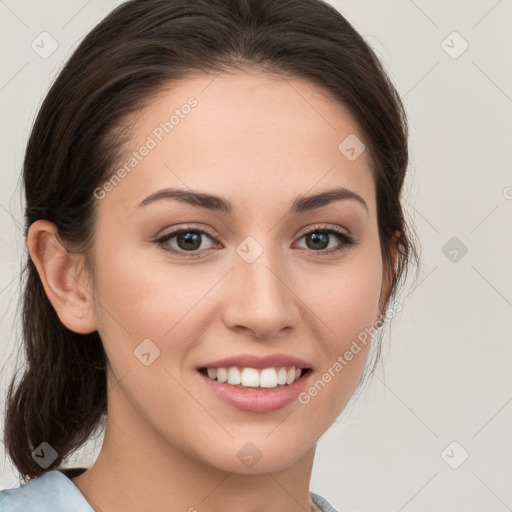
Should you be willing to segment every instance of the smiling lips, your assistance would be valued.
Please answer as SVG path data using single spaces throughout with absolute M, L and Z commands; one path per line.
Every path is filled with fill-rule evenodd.
M 296 381 L 310 366 L 304 360 L 284 354 L 272 354 L 261 357 L 248 354 L 244 354 L 211 362 L 202 366 L 199 370 L 211 379 L 222 383 L 226 382 L 231 385 L 266 389 L 289 385 Z
M 256 412 L 269 412 L 283 407 L 293 401 L 305 386 L 306 378 L 312 371 L 311 366 L 303 360 L 283 354 L 274 354 L 262 357 L 247 355 L 236 356 L 207 363 L 197 369 L 212 392 L 225 402 L 240 409 Z

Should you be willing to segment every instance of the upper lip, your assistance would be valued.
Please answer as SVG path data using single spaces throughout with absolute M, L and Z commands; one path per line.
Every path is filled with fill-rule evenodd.
M 213 361 L 201 365 L 200 368 L 240 367 L 244 368 L 247 367 L 258 369 L 262 369 L 272 367 L 289 366 L 293 366 L 297 368 L 312 368 L 306 361 L 296 357 L 279 353 L 275 354 L 260 356 L 247 354 L 243 354 Z

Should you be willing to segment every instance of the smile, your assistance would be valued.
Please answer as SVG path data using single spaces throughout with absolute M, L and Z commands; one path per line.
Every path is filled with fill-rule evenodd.
M 283 367 L 279 368 L 271 367 L 259 370 L 249 367 L 220 367 L 216 368 L 202 368 L 196 373 L 212 395 L 212 399 L 217 399 L 230 406 L 246 412 L 259 413 L 266 413 L 278 410 L 298 400 L 300 393 L 304 391 L 312 374 L 312 370 L 308 368 Z M 284 384 L 280 384 L 286 375 L 286 380 Z
M 279 387 L 288 386 L 298 380 L 307 369 L 296 368 L 295 366 L 270 367 L 259 370 L 251 367 L 233 367 L 205 368 L 201 368 L 200 371 L 203 375 L 207 375 L 211 379 L 223 383 L 227 382 L 229 385 L 237 386 L 242 389 L 247 388 L 274 389 Z

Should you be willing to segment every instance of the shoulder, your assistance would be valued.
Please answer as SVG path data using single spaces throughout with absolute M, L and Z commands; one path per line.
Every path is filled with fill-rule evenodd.
M 33 479 L 17 488 L 7 489 L 0 491 L 0 512 L 65 512 L 72 510 L 75 512 L 94 512 L 78 489 L 65 474 L 57 470 L 53 470 L 48 472 L 41 476 Z
M 319 507 L 322 512 L 338 512 L 338 510 L 333 507 L 328 500 L 327 500 L 323 497 L 317 494 L 310 491 L 310 495 L 313 502 Z
M 68 477 L 77 474 L 82 470 L 71 470 L 65 471 L 52 470 L 39 477 L 33 479 L 18 488 L 0 490 L 0 512 L 66 512 L 70 510 L 77 512 L 94 512 L 78 489 Z M 310 492 L 311 500 L 324 512 L 338 512 L 326 499 L 316 493 Z

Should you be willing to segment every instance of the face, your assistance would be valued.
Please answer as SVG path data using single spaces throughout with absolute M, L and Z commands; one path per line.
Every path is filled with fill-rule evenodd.
M 161 446 L 175 447 L 197 460 L 223 470 L 245 473 L 280 470 L 293 464 L 310 451 L 347 404 L 356 387 L 365 365 L 369 344 L 362 344 L 350 360 L 344 356 L 358 336 L 378 320 L 383 271 L 377 226 L 375 189 L 368 152 L 353 144 L 362 138 L 348 112 L 326 93 L 307 81 L 240 73 L 189 78 L 163 92 L 137 117 L 126 157 L 119 165 L 118 179 L 96 191 L 98 216 L 95 241 L 94 312 L 110 365 L 109 416 L 146 439 L 158 439 Z M 295 382 L 274 388 L 245 389 L 210 379 L 203 368 L 238 367 L 247 384 L 260 376 L 260 385 L 271 386 L 303 365 L 303 375 Z M 171 197 L 164 188 L 217 196 L 225 202 Z M 296 199 L 342 188 L 351 192 L 328 201 L 307 202 Z M 350 135 L 355 152 L 338 147 Z M 254 468 L 244 455 L 261 457 Z M 247 359 L 218 363 L 223 359 L 241 356 Z M 236 370 L 230 370 L 230 381 L 236 382 Z M 281 358 L 261 359 L 278 354 Z M 223 381 L 223 370 L 216 370 Z

